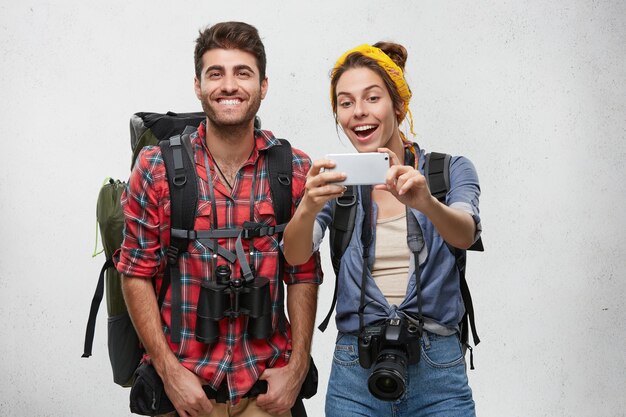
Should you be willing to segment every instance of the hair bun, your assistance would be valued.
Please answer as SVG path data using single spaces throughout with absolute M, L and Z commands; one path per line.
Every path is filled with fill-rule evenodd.
M 378 48 L 382 50 L 393 62 L 404 71 L 408 55 L 407 51 L 405 47 L 399 44 L 391 42 L 386 42 L 382 41 L 374 44 L 373 46 Z

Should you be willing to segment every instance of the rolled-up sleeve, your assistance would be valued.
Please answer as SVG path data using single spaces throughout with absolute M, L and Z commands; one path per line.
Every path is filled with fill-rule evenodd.
M 159 199 L 158 182 L 163 180 L 165 174 L 161 156 L 158 147 L 146 147 L 139 155 L 122 197 L 121 202 L 125 217 L 124 238 L 121 247 L 116 253 L 114 259 L 118 271 L 123 275 L 150 278 L 158 273 L 163 255 L 160 234 L 162 219 L 159 206 Z
M 287 263 L 285 278 L 285 283 L 288 285 L 300 283 L 319 284 L 323 283 L 323 273 L 321 267 L 321 263 L 319 251 L 315 251 L 306 263 L 296 266 L 288 265 Z
M 482 231 L 482 226 L 479 211 L 479 199 L 481 191 L 477 172 L 472 162 L 468 159 L 464 157 L 454 157 L 450 164 L 450 189 L 447 195 L 446 202 L 449 207 L 457 209 L 466 212 L 472 216 L 476 225 L 476 232 L 473 241 L 477 241 Z

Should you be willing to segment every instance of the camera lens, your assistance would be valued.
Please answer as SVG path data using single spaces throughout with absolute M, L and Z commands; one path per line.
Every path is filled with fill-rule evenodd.
M 380 375 L 380 373 L 375 381 L 377 391 L 381 392 L 385 394 L 390 394 L 394 393 L 398 390 L 398 386 L 397 375 L 393 374 L 387 375 Z
M 393 401 L 399 399 L 404 393 L 406 388 L 407 358 L 406 354 L 401 350 L 393 348 L 389 348 L 382 351 L 378 356 L 372 372 L 368 380 L 368 387 L 371 394 L 380 400 L 389 401 Z

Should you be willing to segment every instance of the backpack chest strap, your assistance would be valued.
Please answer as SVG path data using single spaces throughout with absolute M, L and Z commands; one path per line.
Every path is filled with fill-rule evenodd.
M 250 239 L 278 234 L 283 232 L 287 224 L 285 223 L 274 226 L 269 226 L 251 222 L 244 222 L 244 228 L 236 228 L 209 230 L 190 230 L 171 228 L 171 239 L 183 239 L 188 241 L 197 240 L 211 251 L 218 254 L 232 263 L 237 259 L 236 254 L 217 244 L 217 239 L 232 238 Z M 178 256 L 178 253 L 173 253 L 172 256 Z

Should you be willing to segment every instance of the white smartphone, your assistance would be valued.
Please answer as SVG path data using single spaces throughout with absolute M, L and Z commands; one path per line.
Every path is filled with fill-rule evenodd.
M 386 174 L 390 166 L 388 153 L 359 153 L 329 154 L 324 157 L 337 163 L 335 168 L 326 170 L 329 172 L 337 171 L 347 174 L 346 180 L 336 183 L 344 185 L 368 185 L 383 184 L 385 181 Z

